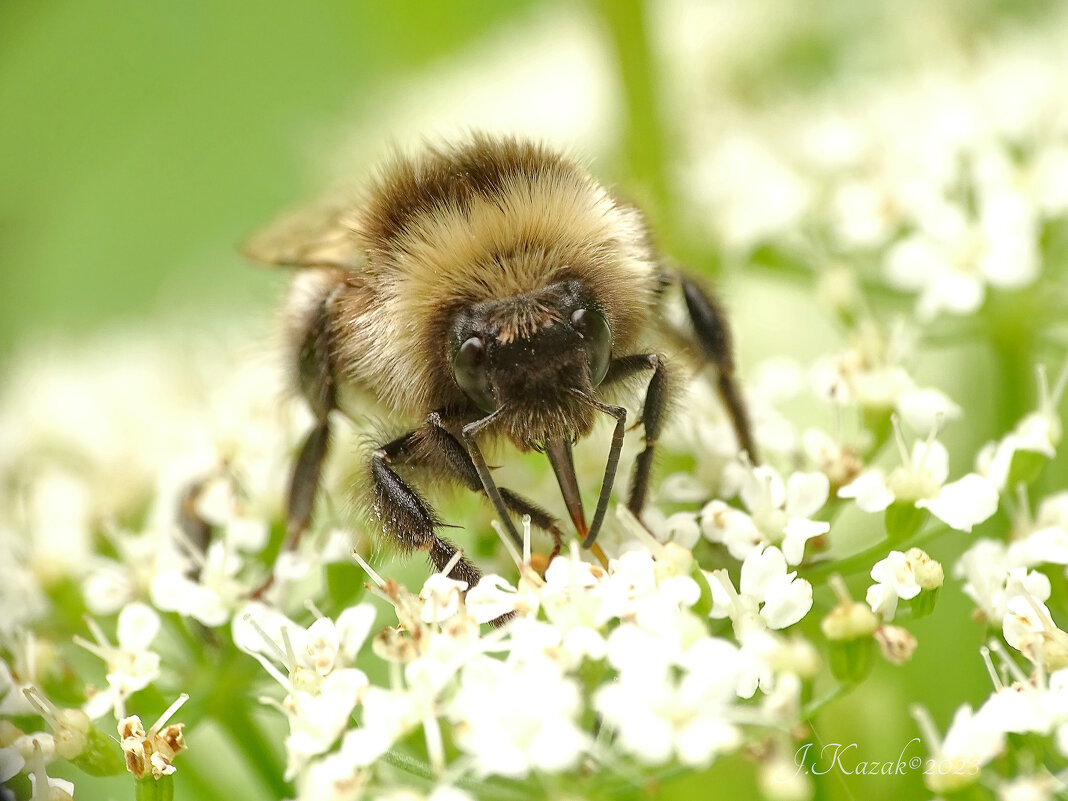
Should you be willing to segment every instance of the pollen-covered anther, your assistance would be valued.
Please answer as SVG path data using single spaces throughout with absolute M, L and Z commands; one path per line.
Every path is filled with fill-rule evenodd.
M 184 723 L 165 725 L 167 721 L 188 698 L 184 693 L 160 718 L 146 733 L 138 715 L 122 718 L 118 724 L 118 732 L 128 771 L 141 780 L 150 773 L 156 780 L 175 772 L 173 760 L 186 746 L 183 733 Z

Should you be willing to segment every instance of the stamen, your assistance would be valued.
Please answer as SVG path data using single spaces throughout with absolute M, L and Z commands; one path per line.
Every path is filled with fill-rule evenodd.
M 842 577 L 838 574 L 833 574 L 828 578 L 828 583 L 838 599 L 839 604 L 844 605 L 849 605 L 853 603 L 853 599 Z
M 50 700 L 46 698 L 36 686 L 31 685 L 27 687 L 23 688 L 23 693 L 27 700 L 38 712 L 45 720 L 53 730 L 57 730 L 59 726 L 58 716 L 60 711 Z
M 1049 400 L 1049 408 L 1050 416 L 1054 416 L 1062 398 L 1068 386 L 1068 360 L 1066 360 L 1060 371 Z
M 268 696 L 259 696 L 256 700 L 260 703 L 271 707 L 280 712 L 284 715 L 288 715 L 288 712 L 279 700 Z
M 286 665 L 291 675 L 298 666 L 295 654 L 288 631 L 288 627 L 282 625 L 280 632 L 285 648 L 285 658 L 282 662 Z
M 28 677 L 33 677 L 37 675 L 36 668 L 36 652 L 35 637 L 32 631 L 25 631 L 23 644 L 24 656 Z
M 1013 516 L 1019 521 L 1025 531 L 1030 530 L 1034 525 L 1034 520 L 1031 513 L 1027 486 L 1025 482 L 1019 482 L 1015 489 L 1018 506 Z
M 504 544 L 506 549 L 518 568 L 522 570 L 523 559 L 510 535 L 505 531 L 499 520 L 494 520 L 490 523 Z
M 87 615 L 83 618 L 95 641 L 102 647 L 112 647 L 109 640 L 104 634 L 98 623 L 92 618 Z
M 353 553 L 353 558 L 371 579 L 379 588 L 384 587 L 385 582 L 360 555 L 354 548 Z
M 916 472 L 921 471 L 924 467 L 932 446 L 942 426 L 943 416 L 941 412 L 937 413 L 935 422 L 928 434 L 919 461 L 914 468 Z
M 158 732 L 165 726 L 167 722 L 189 698 L 188 694 L 182 693 L 160 717 L 153 725 L 150 730 L 152 732 Z
M 108 661 L 108 652 L 98 645 L 88 641 L 78 635 L 74 635 L 72 639 L 74 643 L 93 654 L 104 661 Z
M 281 664 L 286 664 L 286 655 L 253 617 L 248 612 L 243 616 L 243 620 L 251 626 L 259 635 L 269 650 L 271 650 Z
M 1028 678 L 1019 666 L 998 640 L 990 640 L 989 647 L 1001 660 L 1002 664 L 1012 675 L 1015 680 L 1023 684 L 1027 683 Z
M 440 572 L 441 575 L 448 576 L 456 565 L 458 564 L 463 557 L 463 549 L 458 548 L 454 554 Z
M 921 705 L 916 704 L 909 706 L 909 711 L 920 729 L 923 736 L 931 745 L 929 749 L 929 753 L 934 754 L 941 754 L 943 749 L 943 745 L 931 716 L 927 709 Z
M 667 554 L 665 547 L 652 535 L 635 515 L 625 505 L 617 505 L 616 510 L 617 518 L 626 530 L 647 547 L 655 559 L 661 559 L 666 558 Z
M 34 782 L 34 790 L 32 798 L 34 801 L 38 798 L 47 799 L 51 797 L 51 790 L 48 779 L 43 751 L 39 741 L 34 737 L 33 742 L 33 752 L 29 766 Z
M 439 776 L 445 771 L 445 759 L 444 746 L 440 726 L 435 714 L 427 714 L 423 720 L 424 737 L 426 741 L 428 757 L 431 767 L 435 775 Z
M 996 691 L 1002 690 L 1004 685 L 997 673 L 992 661 L 990 654 L 990 649 L 985 646 L 981 646 L 980 652 L 992 683 Z
M 891 414 L 891 422 L 895 440 L 903 466 L 911 469 L 911 455 L 902 430 L 898 416 L 895 414 Z
M 1039 409 L 1042 414 L 1047 415 L 1052 411 L 1050 403 L 1052 399 L 1047 375 L 1045 365 L 1038 364 L 1035 368 L 1039 394 Z
M 731 610 L 737 612 L 740 608 L 740 597 L 732 582 L 726 569 L 719 569 L 712 571 L 712 576 L 721 586 L 730 598 Z

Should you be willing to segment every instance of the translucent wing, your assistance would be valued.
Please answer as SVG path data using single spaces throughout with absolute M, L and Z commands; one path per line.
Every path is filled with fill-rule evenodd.
M 314 206 L 284 215 L 246 241 L 240 249 L 247 258 L 267 264 L 300 268 L 315 267 L 338 267 L 352 271 L 362 270 L 365 260 L 351 228 L 352 205 L 333 204 Z

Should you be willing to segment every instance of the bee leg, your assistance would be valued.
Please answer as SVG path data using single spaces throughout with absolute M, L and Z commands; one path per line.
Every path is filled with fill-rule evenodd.
M 481 577 L 480 570 L 462 556 L 457 557 L 458 549 L 451 542 L 436 535 L 435 528 L 443 524 L 427 501 L 395 472 L 392 466 L 395 460 L 403 463 L 411 453 L 417 431 L 383 445 L 372 454 L 370 467 L 373 493 L 372 510 L 381 523 L 384 533 L 405 551 L 424 550 L 440 572 L 451 566 L 449 578 L 467 582 L 469 587 L 476 585 Z
M 308 434 L 302 445 L 291 475 L 286 502 L 287 549 L 294 549 L 309 524 L 329 444 L 329 415 L 336 407 L 337 388 L 331 364 L 332 338 L 330 327 L 329 306 L 333 297 L 332 293 L 322 299 L 311 318 L 302 339 L 298 359 L 300 388 L 316 420 L 315 426 Z
M 308 434 L 301 448 L 292 472 L 286 500 L 286 529 L 288 537 L 286 549 L 295 549 L 301 535 L 309 525 L 315 498 L 329 444 L 329 426 L 324 418 Z
M 328 295 L 318 304 L 305 329 L 297 359 L 300 389 L 317 421 L 303 442 L 291 473 L 285 503 L 286 537 L 282 550 L 289 551 L 295 550 L 303 534 L 309 526 L 323 467 L 329 448 L 330 435 L 328 418 L 331 411 L 336 408 L 336 386 L 330 361 L 331 341 L 328 308 L 332 295 Z M 273 584 L 274 574 L 273 570 L 260 586 L 253 591 L 252 598 L 260 598 Z
M 717 373 L 716 390 L 729 415 L 741 449 L 747 452 L 752 463 L 758 463 L 759 459 L 752 432 L 748 411 L 736 379 L 731 333 L 726 314 L 716 301 L 693 281 L 685 276 L 671 276 L 680 284 L 697 343 L 704 356 L 715 366 Z
M 631 355 L 616 359 L 611 362 L 603 384 L 609 384 L 623 380 L 642 370 L 652 370 L 652 376 L 648 384 L 640 418 L 644 431 L 645 449 L 638 455 L 633 469 L 627 505 L 630 511 L 639 517 L 647 499 L 655 449 L 662 427 L 669 396 L 669 374 L 665 360 L 656 353 Z
M 440 413 L 435 412 L 428 415 L 426 432 L 436 450 L 444 460 L 443 465 L 451 475 L 471 491 L 486 494 L 476 467 L 469 453 L 444 424 Z M 549 562 L 561 551 L 563 539 L 563 531 L 555 518 L 535 503 L 507 488 L 499 488 L 500 496 L 506 508 L 517 515 L 529 515 L 532 525 L 548 533 L 553 541 L 553 549 L 549 558 Z M 517 541 L 517 545 L 523 546 L 522 541 Z
M 439 475 L 459 483 L 471 491 L 482 494 L 486 494 L 476 467 L 469 453 L 450 430 L 442 417 L 441 413 L 433 412 L 428 417 L 426 426 L 401 437 L 384 447 L 392 464 L 408 464 L 425 467 Z M 553 549 L 550 555 L 550 561 L 561 551 L 564 534 L 559 523 L 553 516 L 536 504 L 507 488 L 499 488 L 500 497 L 507 510 L 518 515 L 530 515 L 532 525 L 548 533 L 553 541 Z M 523 543 L 517 532 L 513 533 L 514 527 L 505 527 L 518 546 L 522 547 Z

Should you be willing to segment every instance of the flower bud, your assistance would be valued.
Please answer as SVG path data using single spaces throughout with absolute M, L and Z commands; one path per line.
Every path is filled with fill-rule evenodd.
M 837 605 L 821 622 L 821 628 L 825 636 L 831 641 L 846 641 L 870 637 L 880 625 L 877 617 L 866 604 L 858 602 L 850 602 Z
M 916 582 L 922 590 L 936 590 L 942 586 L 944 579 L 944 572 L 940 563 L 930 558 L 928 554 L 919 548 L 912 548 L 905 553 L 905 557 L 912 568 Z
M 885 625 L 877 629 L 874 635 L 876 641 L 879 645 L 884 658 L 893 664 L 900 665 L 910 659 L 917 645 L 916 638 L 907 630 L 899 626 Z
M 85 734 L 84 746 L 79 754 L 70 760 L 78 767 L 87 774 L 94 776 L 108 776 L 121 774 L 125 767 L 121 749 L 116 747 L 115 739 L 95 725 L 91 725 Z
M 0 748 L 6 748 L 11 746 L 17 738 L 23 735 L 22 731 L 10 721 L 5 719 L 0 719 Z
M 833 675 L 842 682 L 855 683 L 864 678 L 871 669 L 873 646 L 872 636 L 880 624 L 879 619 L 866 604 L 853 601 L 840 577 L 832 576 L 831 583 L 840 601 L 821 622 L 821 629 L 829 641 L 829 661 Z

